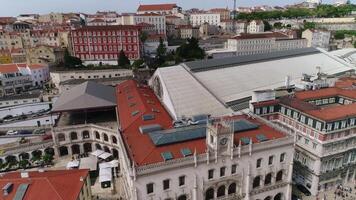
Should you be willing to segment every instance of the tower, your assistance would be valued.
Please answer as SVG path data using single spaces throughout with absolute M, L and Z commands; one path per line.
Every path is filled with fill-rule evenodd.
M 221 118 L 216 118 L 218 119 L 211 119 L 208 121 L 207 128 L 207 133 L 206 142 L 210 151 L 217 153 L 221 155 L 230 155 L 232 151 L 230 150 L 233 148 L 234 142 L 234 138 L 233 121 Z

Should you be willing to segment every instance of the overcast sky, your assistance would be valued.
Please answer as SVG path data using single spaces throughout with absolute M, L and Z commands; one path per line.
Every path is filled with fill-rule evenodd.
M 164 3 L 176 3 L 184 9 L 193 8 L 193 7 L 205 9 L 215 7 L 227 7 L 231 8 L 233 5 L 233 0 L 178 0 L 174 1 L 164 0 L 0 0 L 0 16 L 16 16 L 22 13 L 38 13 L 40 14 L 52 12 L 78 12 L 93 13 L 99 10 L 112 10 L 120 12 L 134 12 L 137 8 L 139 4 Z M 267 5 L 283 5 L 301 2 L 303 0 L 237 0 L 237 5 L 240 6 Z M 334 0 L 323 0 L 328 3 Z

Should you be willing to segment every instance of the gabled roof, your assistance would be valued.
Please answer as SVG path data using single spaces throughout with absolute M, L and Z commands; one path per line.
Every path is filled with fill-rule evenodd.
M 64 92 L 58 99 L 55 103 L 52 111 L 57 112 L 75 110 L 91 109 L 95 108 L 99 108 L 112 107 L 116 106 L 116 101 L 115 88 L 96 83 L 91 81 L 87 81 L 69 90 Z
M 82 178 L 85 180 L 88 174 L 88 169 L 81 169 L 79 170 L 60 170 L 41 172 L 33 171 L 28 173 L 30 178 L 21 178 L 21 174 L 18 172 L 13 172 L 4 174 L 0 179 L 0 187 L 2 188 L 9 182 L 13 183 L 13 187 L 12 191 L 9 195 L 5 196 L 1 193 L 0 198 L 2 200 L 13 200 L 17 190 L 21 184 L 29 184 L 23 199 L 28 200 L 40 200 L 44 199 L 59 200 L 75 200 L 79 198 L 80 191 L 83 186 L 84 182 L 79 180 Z
M 152 11 L 167 10 L 171 10 L 176 7 L 178 6 L 175 4 L 150 4 L 148 5 L 140 5 L 138 9 L 136 10 L 139 11 Z

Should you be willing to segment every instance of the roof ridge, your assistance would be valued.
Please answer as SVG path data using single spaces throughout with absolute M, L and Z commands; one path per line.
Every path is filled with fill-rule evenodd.
M 58 193 L 56 189 L 48 178 L 49 177 L 43 177 L 49 184 L 52 189 L 53 189 L 60 199 L 64 200 L 60 194 Z

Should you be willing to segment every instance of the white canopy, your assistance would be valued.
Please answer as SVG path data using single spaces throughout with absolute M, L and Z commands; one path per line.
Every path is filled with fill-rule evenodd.
M 74 160 L 69 162 L 68 161 L 66 168 L 68 169 L 73 168 L 77 168 L 79 165 L 79 161 L 78 160 Z
M 111 168 L 101 168 L 99 164 L 100 171 L 99 169 L 99 181 L 100 183 L 110 181 L 112 180 L 112 172 Z
M 105 152 L 101 154 L 97 157 L 104 159 L 106 159 L 111 156 L 112 156 L 112 154 Z
M 91 155 L 93 155 L 97 157 L 105 152 L 101 150 L 96 150 L 93 152 L 91 152 Z
M 89 157 L 81 158 L 80 163 L 79 169 L 90 169 L 90 171 L 94 171 L 97 170 L 97 158 L 92 156 Z

